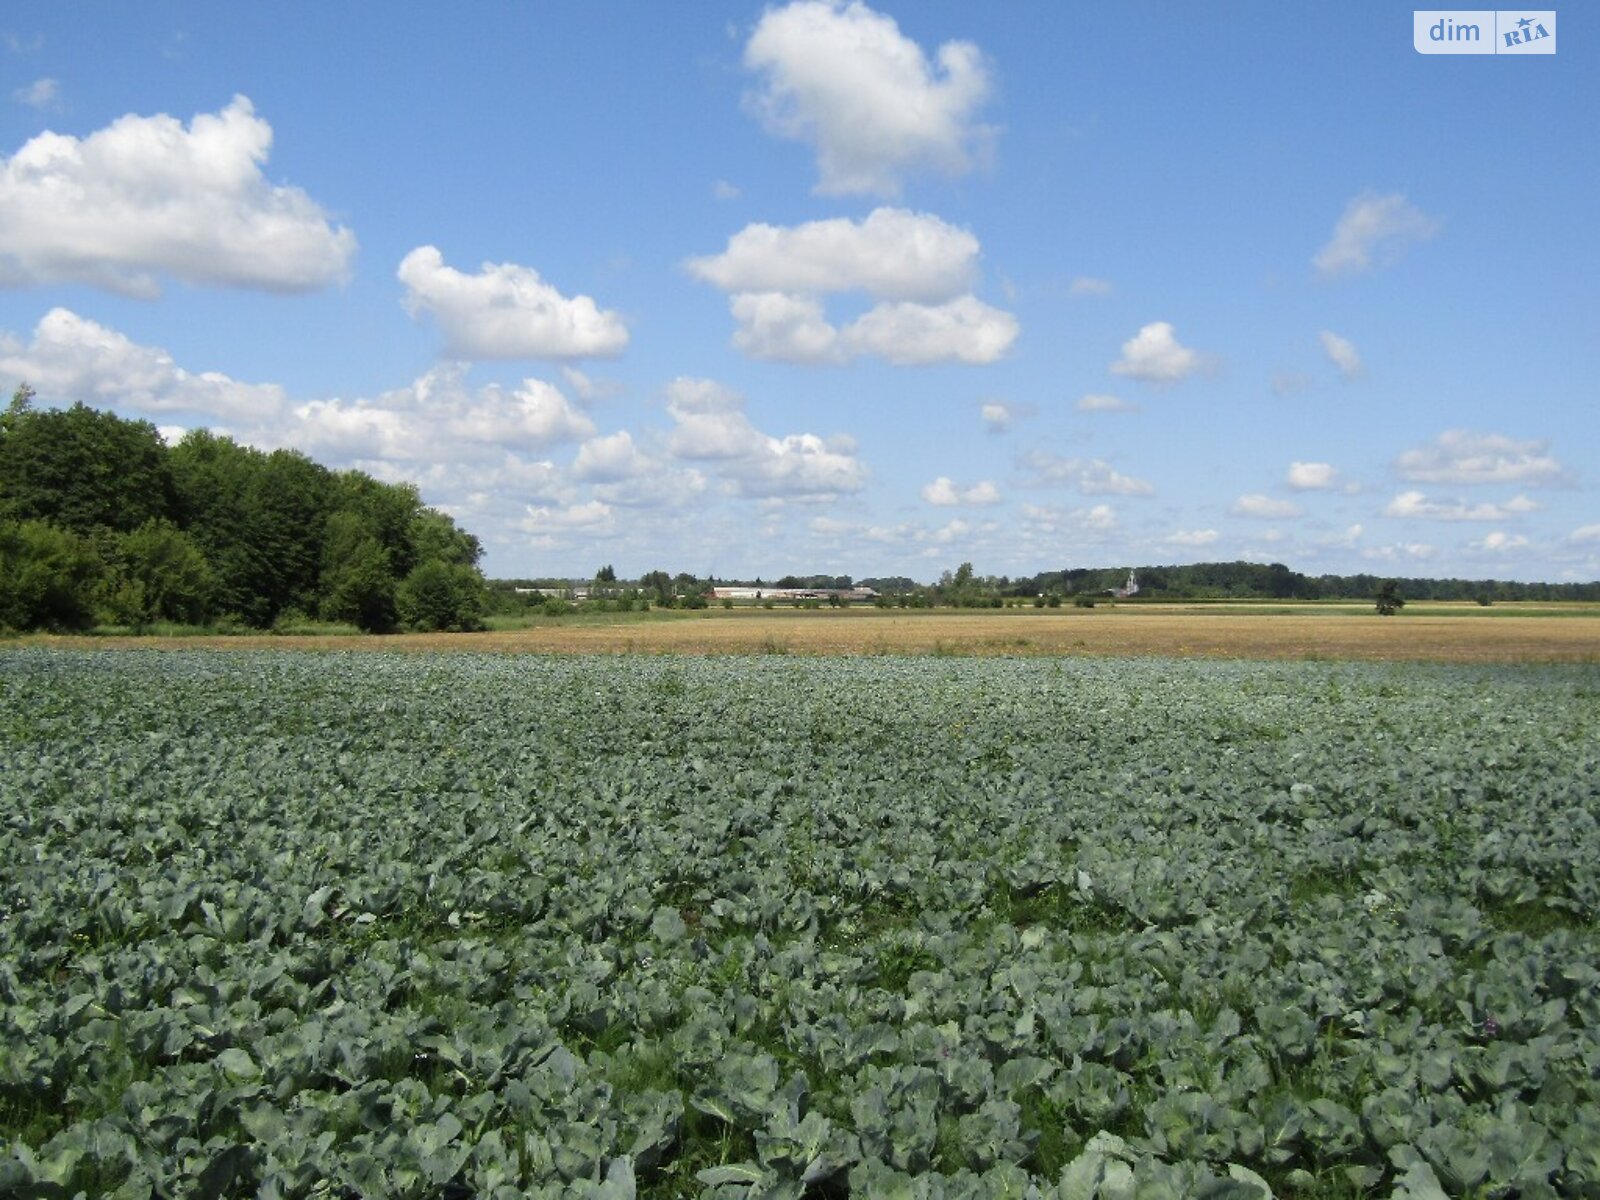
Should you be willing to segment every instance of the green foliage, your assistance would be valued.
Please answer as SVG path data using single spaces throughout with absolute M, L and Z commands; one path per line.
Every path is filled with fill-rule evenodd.
M 1375 607 L 1378 614 L 1386 616 L 1397 614 L 1404 606 L 1406 601 L 1400 591 L 1398 583 L 1393 580 L 1387 580 L 1380 584 L 1375 594 Z
M 173 481 L 166 462 L 166 448 L 153 424 L 127 420 L 77 404 L 68 409 L 33 409 L 31 393 L 19 388 L 0 430 L 0 514 L 16 520 L 42 520 L 83 535 L 99 527 L 127 533 L 150 520 L 170 517 L 174 502 Z
M 463 564 L 434 561 L 421 563 L 399 585 L 396 592 L 396 605 L 400 621 L 408 628 L 421 631 L 443 630 L 469 631 L 482 629 L 487 603 L 486 591 L 481 577 L 475 568 Z
M 475 628 L 486 609 L 476 568 L 482 546 L 448 516 L 423 506 L 413 484 L 385 484 L 354 470 L 335 474 L 296 451 L 261 452 L 202 429 L 190 432 L 170 450 L 148 422 L 133 422 L 79 405 L 63 410 L 35 409 L 31 389 L 21 386 L 0 418 L 0 518 L 8 521 L 8 554 L 27 569 L 0 583 L 5 621 L 17 628 L 85 626 L 97 606 L 107 620 L 133 628 L 205 622 L 219 616 L 260 628 L 276 627 L 286 615 L 303 624 L 307 613 L 374 632 L 393 628 L 399 619 L 400 581 L 413 577 L 421 564 L 439 563 L 461 570 L 420 575 L 407 595 L 414 616 L 424 627 Z M 38 521 L 69 536 L 63 541 L 31 527 Z
M 108 611 L 115 621 L 139 627 L 162 621 L 193 625 L 202 624 L 209 618 L 217 583 L 205 556 L 191 537 L 166 520 L 153 519 L 119 539 L 115 547 L 113 568 L 109 571 L 104 586 Z
M 323 543 L 320 588 L 322 594 L 321 613 L 325 620 L 351 622 L 367 632 L 385 632 L 393 628 L 397 619 L 397 589 L 391 566 L 391 557 L 368 522 L 355 512 L 341 510 L 329 517 Z
M 8 1195 L 763 1196 L 1160 1197 L 1589 1195 L 1600 1182 L 1600 874 L 1596 868 L 1600 670 L 1089 660 L 545 657 L 63 652 L 0 650 L 0 879 L 0 1190 Z
M 103 566 L 89 539 L 39 520 L 15 521 L 0 520 L 0 628 L 20 630 L 39 628 L 66 630 L 85 628 L 94 621 L 94 596 L 103 575 Z

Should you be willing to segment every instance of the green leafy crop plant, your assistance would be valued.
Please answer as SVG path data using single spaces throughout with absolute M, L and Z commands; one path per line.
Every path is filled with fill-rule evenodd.
M 712 1197 L 1250 1195 L 1570 1195 L 1600 1187 L 1600 711 L 1600 670 L 951 657 L 545 658 L 196 652 L 104 654 L 5 648 L 0 664 L 0 1194 Z

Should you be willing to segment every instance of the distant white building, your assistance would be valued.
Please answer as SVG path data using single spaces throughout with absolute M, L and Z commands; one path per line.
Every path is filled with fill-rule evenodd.
M 709 593 L 710 599 L 758 602 L 767 599 L 786 601 L 813 599 L 828 600 L 835 597 L 844 602 L 866 602 L 875 600 L 879 595 L 875 589 L 862 587 L 844 588 L 786 588 L 771 586 L 735 586 L 714 586 Z

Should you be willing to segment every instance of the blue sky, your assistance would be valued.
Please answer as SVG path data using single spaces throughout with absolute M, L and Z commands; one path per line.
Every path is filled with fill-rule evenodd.
M 1561 9 L 1556 55 L 1420 56 L 1412 47 L 1412 9 L 1388 4 L 848 4 L 806 0 L 794 4 L 141 5 L 12 3 L 0 18 L 0 383 L 30 382 L 45 404 L 83 401 L 179 431 L 201 425 L 391 479 L 408 479 L 484 541 L 491 575 L 587 577 L 600 565 L 748 577 L 819 572 L 930 578 L 964 560 L 986 575 L 1133 563 L 1254 559 L 1307 571 L 1570 580 L 1600 578 L 1600 254 L 1595 23 L 1583 8 Z

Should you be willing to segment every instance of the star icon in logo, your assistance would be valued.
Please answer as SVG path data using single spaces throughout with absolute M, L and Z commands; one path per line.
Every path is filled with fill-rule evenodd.
M 1526 17 L 1521 18 L 1517 24 L 1522 30 L 1526 31 L 1527 27 L 1533 23 L 1531 19 Z

